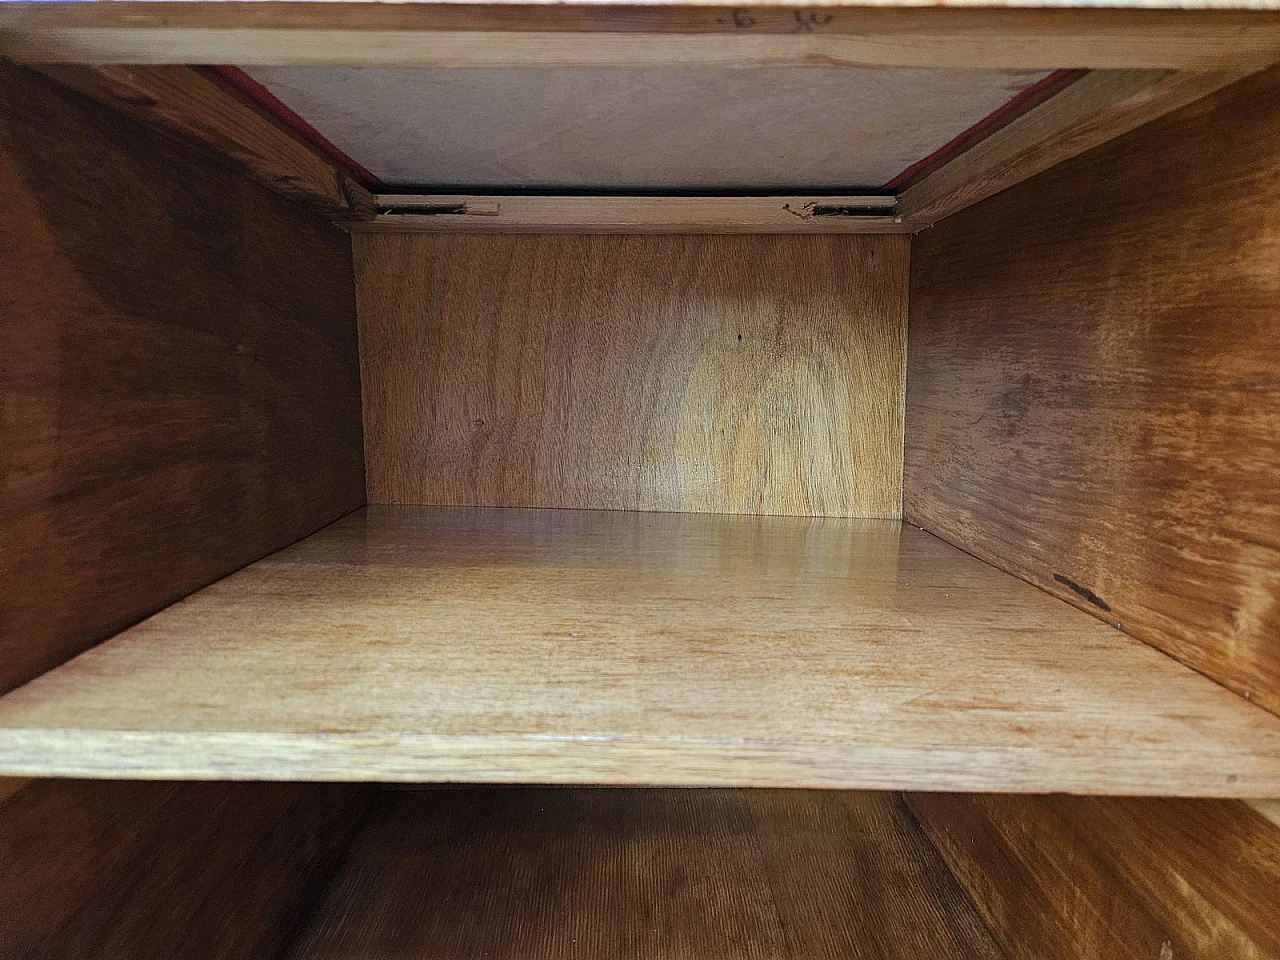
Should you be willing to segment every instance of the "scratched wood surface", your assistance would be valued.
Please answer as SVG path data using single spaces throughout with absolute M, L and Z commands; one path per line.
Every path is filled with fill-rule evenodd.
M 0 775 L 23 775 L 784 786 L 1275 796 L 1280 793 L 1280 719 L 1141 643 L 917 529 L 890 521 L 551 510 L 369 506 L 297 545 L 238 572 L 0 699 Z
M 1002 956 L 966 898 L 897 795 L 820 791 L 545 790 L 492 789 L 384 793 L 290 960 L 458 960 L 480 956 L 497 960 L 912 960 L 923 957 L 996 960 Z
M 801 7 L 779 5 L 776 0 L 715 0 L 694 5 L 663 0 L 622 5 L 602 2 L 426 3 L 397 2 L 241 3 L 152 0 L 148 2 L 0 3 L 0 55 L 28 62 L 276 64 L 405 67 L 636 67 L 683 68 L 694 66 L 848 68 L 853 67 L 1056 68 L 1259 69 L 1276 62 L 1280 40 L 1274 0 L 1018 0 L 1002 5 L 986 0 L 940 0 L 926 5 L 914 0 L 848 4 L 848 0 L 819 0 Z
M 328 223 L 244 179 L 185 143 L 165 137 L 23 68 L 0 65 L 0 411 L 0 690 L 9 689 L 199 587 L 310 533 L 363 502 L 357 347 L 349 250 L 344 236 Z
M 311 901 L 323 891 L 373 796 L 367 788 L 344 785 L 145 783 L 38 780 L 0 804 L 0 957 L 28 960 L 94 960 L 113 956 L 130 960 L 257 960 L 278 955 L 298 928 Z
M 871 517 L 898 517 L 900 503 L 907 240 L 901 237 L 489 236 L 355 236 L 369 502 L 460 504 Z
M 907 518 L 1138 637 L 1276 713 L 1280 708 L 1280 269 L 1280 71 L 1272 70 L 1224 90 L 943 221 L 916 239 L 913 249 L 904 485 Z
M 1280 829 L 1242 801 L 1097 797 L 912 794 L 908 803 L 963 885 L 974 898 L 996 938 L 1012 960 L 1077 960 L 1081 958 L 1148 958 L 1152 960 L 1268 960 L 1280 954 Z

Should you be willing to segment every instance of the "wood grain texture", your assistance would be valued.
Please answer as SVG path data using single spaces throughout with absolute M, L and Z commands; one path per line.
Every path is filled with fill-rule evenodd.
M 380 209 L 394 209 L 394 213 L 382 213 L 368 221 L 347 226 L 353 232 L 409 233 L 662 234 L 855 234 L 906 233 L 913 229 L 894 214 L 894 196 L 780 196 L 758 197 L 705 196 L 508 196 L 440 194 L 403 197 L 384 193 L 375 199 Z
M 1280 271 L 1280 71 L 1257 75 L 948 219 L 913 243 L 905 490 L 907 518 L 1159 648 L 1276 713 L 1280 710 L 1280 512 Z
M 143 122 L 172 131 L 231 161 L 268 189 L 301 202 L 323 216 L 343 221 L 373 218 L 373 196 L 351 176 L 218 77 L 195 67 L 106 65 L 95 68 L 67 65 L 42 65 L 43 73 Z
M 298 928 L 306 909 L 318 898 L 373 798 L 368 788 L 332 785 L 135 783 L 38 780 L 0 805 L 0 956 L 30 960 L 82 960 L 115 956 L 132 960 L 255 960 L 278 955 Z
M 1272 796 L 1280 792 L 1280 720 L 1156 651 L 918 530 L 894 522 L 591 511 L 368 507 L 303 542 L 238 572 L 0 699 L 0 775 L 24 775 L 836 787 Z
M 900 220 L 914 232 L 956 212 L 1237 81 L 1247 74 L 1237 71 L 1090 71 L 965 151 L 902 194 L 899 206 Z
M 11 688 L 210 581 L 316 530 L 364 502 L 357 351 L 349 252 L 342 232 L 199 153 L 21 68 L 0 66 L 0 312 L 0 576 L 0 690 Z
M 890 237 L 450 237 L 355 236 L 369 501 L 897 518 L 900 502 L 907 240 Z
M 157 2 L 6 3 L 0 6 L 0 55 L 30 62 L 281 65 L 298 64 L 465 67 L 562 66 L 876 66 L 1004 68 L 1260 69 L 1280 59 L 1280 21 L 1275 0 L 1117 0 L 1113 3 L 1014 2 L 998 10 L 983 0 L 931 5 L 897 1 L 848 5 L 841 0 L 822 0 L 799 7 L 777 6 L 776 0 L 716 0 L 696 6 L 663 0 L 621 6 L 597 2 L 484 4 L 325 2 Z
M 1274 824 L 1280 827 L 1280 799 L 1274 798 L 1250 800 L 1245 802 L 1253 809 Z
M 512 68 L 414 69 L 256 67 L 249 74 L 333 141 L 341 144 L 383 183 L 411 190 L 434 184 L 434 192 L 465 193 L 467 183 L 503 192 L 681 192 L 677 199 L 718 206 L 746 203 L 748 214 L 766 213 L 791 230 L 804 223 L 794 194 L 856 192 L 857 186 L 879 188 L 1046 76 L 1044 71 L 885 69 L 758 68 L 745 75 L 736 67 L 661 69 Z M 564 204 L 563 214 L 600 204 L 647 213 L 654 201 L 642 197 L 583 197 Z M 532 213 L 558 210 L 559 198 L 507 196 L 501 198 L 503 220 L 522 208 Z M 767 196 L 695 198 L 699 195 L 755 189 Z
M 479 956 L 499 960 L 912 960 L 924 957 L 995 960 L 1002 956 L 957 884 L 896 795 L 784 791 L 552 790 L 492 789 L 383 793 L 336 881 L 289 960 L 458 960 Z
M 1199 960 L 1268 960 L 1280 954 L 1280 829 L 1242 802 L 1226 800 L 1149 799 L 921 794 L 910 796 L 910 804 L 947 862 L 977 903 L 994 934 L 1012 960 L 1077 960 L 1082 957 Z

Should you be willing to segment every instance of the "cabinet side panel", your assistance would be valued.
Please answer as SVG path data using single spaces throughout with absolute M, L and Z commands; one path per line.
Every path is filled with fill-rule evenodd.
M 12 688 L 199 587 L 300 538 L 364 502 L 357 349 L 350 253 L 345 234 L 186 145 L 167 138 L 24 69 L 0 65 L 0 383 L 0 691 Z
M 1280 71 L 1272 70 L 1230 87 L 944 221 L 913 241 L 904 490 L 907 519 L 1121 628 L 1276 713 L 1280 708 Z
M 86 958 L 264 960 L 278 956 L 329 882 L 375 794 L 370 787 L 353 785 L 136 782 L 35 780 L 0 806 L 0 956 L 44 960 L 82 960 Z
M 1219 958 L 1273 958 L 1280 953 L 1280 829 L 1241 801 L 1047 796 L 912 794 L 910 806 L 1012 960 L 1077 960 L 1082 957 L 1211 960 Z
M 901 236 L 478 236 L 360 235 L 355 241 L 370 502 L 589 508 L 899 518 L 908 244 Z

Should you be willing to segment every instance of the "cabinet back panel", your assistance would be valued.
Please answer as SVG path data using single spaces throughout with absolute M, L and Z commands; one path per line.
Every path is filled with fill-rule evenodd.
M 591 508 L 895 518 L 900 515 L 907 241 L 889 236 L 354 236 L 370 502 Z
M 342 232 L 177 141 L 172 141 L 24 69 L 0 65 L 0 410 L 0 691 L 14 687 L 180 597 L 317 529 L 362 504 L 362 462 L 354 309 L 349 252 Z
M 913 243 L 905 478 L 906 518 L 1139 637 L 1273 711 L 1280 712 L 1280 262 L 1280 71 L 1273 70 L 1242 82 L 942 222 Z

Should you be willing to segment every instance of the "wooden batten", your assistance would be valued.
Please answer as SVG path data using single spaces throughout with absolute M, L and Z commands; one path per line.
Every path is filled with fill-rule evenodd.
M 904 191 L 899 198 L 898 218 L 913 233 L 980 201 L 1228 85 L 1248 74 L 1240 71 L 1133 71 L 1090 71 L 958 155 Z
M 1060 68 L 1258 69 L 1280 60 L 1280 21 L 1276 12 L 1204 2 L 1201 9 L 1106 9 L 1090 5 L 986 8 L 922 7 L 913 5 L 851 6 L 821 3 L 792 8 L 736 0 L 692 6 L 660 2 L 627 7 L 590 4 L 511 4 L 493 7 L 439 3 L 271 3 L 159 2 L 8 3 L 0 6 L 0 54 L 26 62 L 309 64 L 467 67 L 740 65 Z
M 373 217 L 373 197 L 351 174 L 293 134 L 217 76 L 193 66 L 119 66 L 43 65 L 40 69 L 49 76 L 139 120 L 169 130 L 230 160 L 267 188 L 299 201 L 322 215 L 338 221 L 361 220 Z
M 825 234 L 904 233 L 910 229 L 895 213 L 895 196 L 770 196 L 766 197 L 668 196 L 549 196 L 409 195 L 380 194 L 375 196 L 376 217 L 350 227 L 359 232 L 423 233 L 738 234 Z

